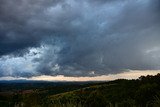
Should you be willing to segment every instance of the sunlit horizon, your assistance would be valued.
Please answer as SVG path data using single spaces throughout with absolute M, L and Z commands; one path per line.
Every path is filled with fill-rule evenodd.
M 160 73 L 160 70 L 129 70 L 131 71 L 124 72 L 117 74 L 101 75 L 101 76 L 85 77 L 71 77 L 67 76 L 69 77 L 63 75 L 51 76 L 44 75 L 32 77 L 27 78 L 19 77 L 1 77 L 0 80 L 27 80 L 42 81 L 85 81 L 83 82 L 88 81 L 109 81 L 119 79 L 138 79 L 140 76 L 155 75 L 159 73 Z

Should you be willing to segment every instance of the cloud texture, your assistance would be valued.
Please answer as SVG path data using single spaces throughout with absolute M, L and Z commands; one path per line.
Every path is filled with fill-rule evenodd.
M 160 69 L 160 11 L 160 4 L 159 0 L 86 0 L 52 0 L 48 1 L 42 0 L 1 0 L 0 3 L 0 76 L 11 76 L 28 77 L 40 75 L 54 75 L 77 76 L 93 76 L 111 74 L 119 73 L 130 69 L 133 70 L 155 70 Z

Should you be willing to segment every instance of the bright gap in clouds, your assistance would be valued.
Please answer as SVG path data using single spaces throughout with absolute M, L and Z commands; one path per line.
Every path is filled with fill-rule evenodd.
M 37 80 L 52 81 L 108 81 L 118 79 L 136 79 L 141 76 L 144 75 L 144 76 L 149 75 L 157 75 L 155 74 L 160 73 L 160 70 L 152 70 L 140 71 L 136 70 L 132 70 L 128 72 L 125 72 L 117 74 L 112 74 L 99 76 L 91 77 L 64 77 L 63 75 L 55 76 L 56 77 L 52 76 L 46 76 L 44 75 L 36 77 L 29 78 L 29 80 Z
M 41 48 L 33 48 L 27 49 L 30 51 L 23 56 L 16 56 L 15 58 L 15 56 L 11 54 L 12 55 L 5 55 L 1 57 L 0 58 L 0 72 L 1 70 L 0 74 L 5 77 L 7 76 L 18 77 L 29 77 L 33 75 L 38 75 L 36 71 L 36 66 L 37 68 L 38 64 L 35 60 L 41 57 L 41 56 L 47 48 L 44 46 L 39 47 Z
M 144 75 L 142 76 L 153 75 L 157 75 L 155 74 L 160 73 L 160 70 L 147 70 L 143 71 L 139 70 L 130 70 L 130 71 L 117 74 L 112 74 L 99 76 L 91 77 L 66 77 L 62 75 L 52 76 L 43 75 L 39 76 L 32 77 L 28 78 L 19 77 L 15 78 L 17 77 L 1 77 L 0 80 L 29 80 L 44 81 L 108 81 L 118 79 L 136 79 L 141 76 Z

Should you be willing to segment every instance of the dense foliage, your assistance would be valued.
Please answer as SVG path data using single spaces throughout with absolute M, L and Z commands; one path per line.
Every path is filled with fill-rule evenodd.
M 38 88 L 38 87 L 27 90 L 29 89 L 16 92 L 11 91 L 11 92 L 6 93 L 2 92 L 0 94 L 0 101 L 1 107 L 14 107 L 12 106 L 21 107 L 160 107 L 160 74 L 155 75 L 157 76 L 142 76 L 138 79 L 136 80 L 130 80 L 120 79 L 113 81 L 108 82 L 92 83 L 88 83 L 86 84 L 82 83 L 70 84 L 66 85 L 67 83 L 56 86 L 51 85 L 49 86 Z

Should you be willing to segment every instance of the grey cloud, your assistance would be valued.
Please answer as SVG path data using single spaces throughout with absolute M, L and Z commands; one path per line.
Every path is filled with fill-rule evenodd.
M 38 19 L 39 15 L 44 13 L 45 9 L 49 8 L 49 7 L 53 6 L 53 7 L 62 2 L 61 0 L 52 0 L 48 1 L 40 0 L 17 0 L 8 1 L 4 0 L 1 0 L 0 3 L 0 45 L 0 54 L 2 55 L 18 51 L 22 50 L 28 47 L 39 46 L 39 42 L 44 34 L 42 33 L 46 31 L 46 29 L 43 30 L 45 31 L 40 31 L 43 29 L 39 29 L 40 27 L 43 28 L 42 25 L 38 28 L 34 28 L 34 27 L 28 24 L 33 18 L 37 18 L 38 21 Z
M 77 76 L 90 76 L 103 75 L 122 72 L 128 69 L 137 70 L 160 69 L 159 61 L 160 63 L 159 54 L 160 38 L 160 22 L 159 20 L 160 16 L 159 12 L 160 8 L 160 2 L 157 0 L 138 0 L 134 1 L 130 0 L 106 0 L 108 1 L 100 0 L 90 0 L 82 1 L 74 0 L 60 1 L 45 2 L 42 0 L 40 2 L 36 1 L 32 3 L 27 0 L 27 3 L 17 12 L 17 11 L 13 14 L 4 14 L 5 9 L 7 6 L 11 5 L 10 2 L 6 2 L 0 6 L 2 8 L 0 14 L 3 14 L 4 18 L 0 18 L 0 25 L 2 29 L 0 32 L 1 37 L 0 44 L 1 55 L 10 53 L 30 47 L 38 47 L 44 44 L 48 47 L 40 58 L 35 58 L 32 63 L 38 63 L 38 65 L 32 76 L 35 75 L 54 75 Z M 18 5 L 16 1 L 13 6 L 14 7 Z M 25 12 L 25 8 L 30 8 L 30 9 Z M 151 50 L 156 47 L 157 47 L 155 51 Z M 4 21 L 8 19 L 8 21 Z

